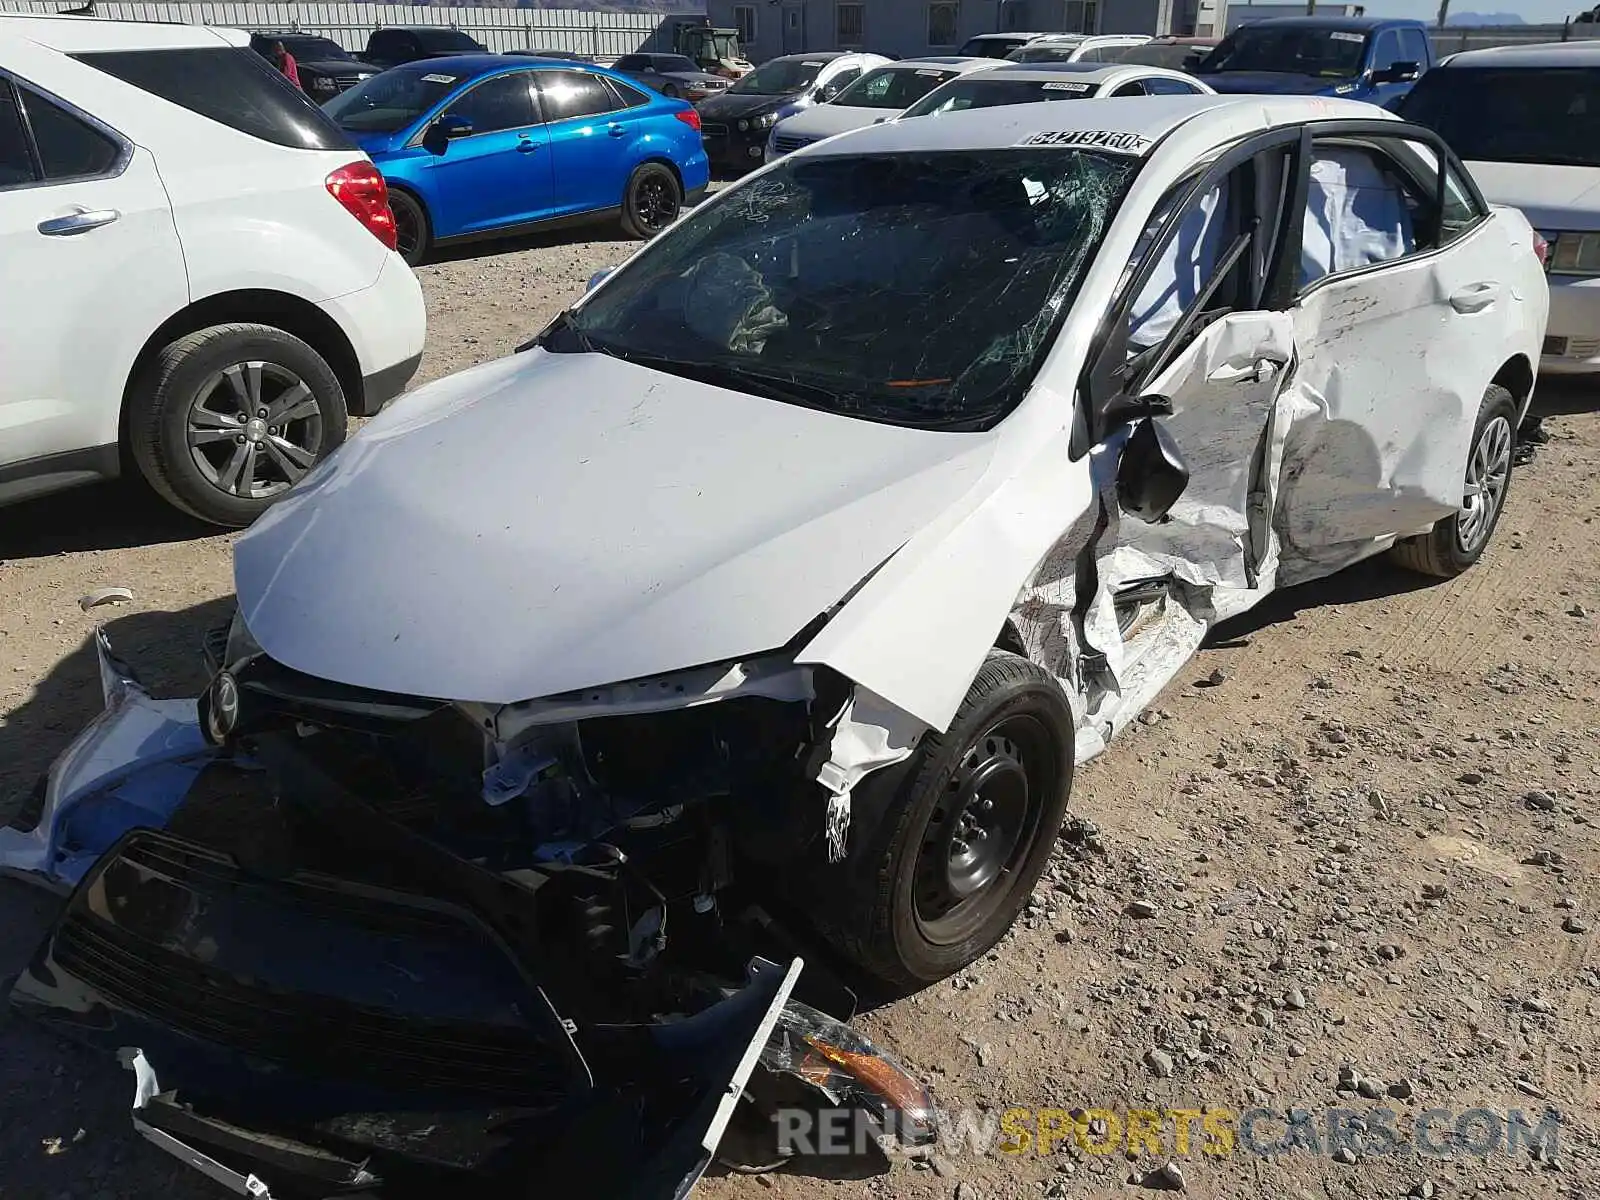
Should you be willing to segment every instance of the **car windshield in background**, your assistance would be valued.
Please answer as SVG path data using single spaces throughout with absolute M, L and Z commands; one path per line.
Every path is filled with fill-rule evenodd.
M 438 104 L 463 82 L 463 78 L 437 68 L 402 67 L 377 74 L 328 101 L 323 110 L 344 129 L 355 132 L 396 132 L 407 127 Z
M 1136 171 L 1138 160 L 1089 150 L 1013 149 L 788 158 L 657 238 L 588 300 L 551 327 L 540 343 L 553 352 L 601 352 L 682 377 L 852 417 L 929 428 L 984 428 L 1018 403 Z
M 1206 48 L 1185 44 L 1167 44 L 1161 45 L 1143 44 L 1128 47 L 1125 53 L 1119 55 L 1118 61 L 1127 64 L 1164 67 L 1170 69 L 1182 69 L 1185 63 L 1193 56 L 1203 57 Z
M 961 47 L 959 52 L 960 56 L 999 58 L 1003 59 L 1023 44 L 1005 39 L 983 38 L 973 38 Z
M 1427 72 L 1399 108 L 1405 119 L 1435 129 L 1463 160 L 1600 167 L 1600 69 L 1575 67 L 1505 68 L 1449 68 Z
M 1005 56 L 1009 61 L 1028 63 L 1070 61 L 1073 54 L 1078 48 L 1074 44 L 1045 44 L 1018 48 Z
M 1094 95 L 1094 84 L 1062 80 L 1050 81 L 985 79 L 980 77 L 958 80 L 928 95 L 905 111 L 901 117 L 907 118 L 968 109 L 1083 98 Z
M 937 87 L 958 76 L 961 72 L 931 68 L 880 68 L 864 75 L 837 95 L 830 103 L 838 106 L 893 110 L 898 111 L 908 107 Z
M 788 95 L 801 92 L 813 86 L 821 71 L 827 64 L 827 60 L 809 60 L 788 59 L 769 61 L 743 77 L 727 90 L 731 93 L 759 95 Z
M 1359 74 L 1364 57 L 1365 37 L 1357 31 L 1299 27 L 1277 28 L 1252 28 L 1247 26 L 1224 39 L 1197 69 L 1200 73 L 1241 72 L 1284 73 L 1333 78 L 1353 77 Z
M 290 54 L 299 61 L 337 61 L 350 60 L 353 56 L 341 46 L 329 39 L 321 38 L 286 38 L 273 40 L 281 40 Z
M 652 61 L 655 70 L 662 73 L 700 73 L 700 68 L 686 56 L 657 56 Z
M 467 34 L 458 30 L 441 29 L 418 29 L 413 31 L 422 50 L 429 53 L 442 53 L 453 52 L 466 54 L 483 52 L 486 48 Z

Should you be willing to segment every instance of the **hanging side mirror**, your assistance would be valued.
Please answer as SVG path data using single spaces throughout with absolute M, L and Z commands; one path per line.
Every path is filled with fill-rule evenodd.
M 1144 418 L 1138 422 L 1124 446 L 1117 470 L 1117 491 L 1119 504 L 1123 511 L 1147 523 L 1154 524 L 1164 519 L 1182 495 L 1190 480 L 1190 471 L 1175 443 L 1165 429 L 1152 418 Z
M 1133 395 L 1124 393 L 1114 397 L 1107 403 L 1103 416 L 1103 426 L 1108 433 L 1125 424 L 1156 417 L 1171 416 L 1174 410 L 1170 397 L 1158 394 Z

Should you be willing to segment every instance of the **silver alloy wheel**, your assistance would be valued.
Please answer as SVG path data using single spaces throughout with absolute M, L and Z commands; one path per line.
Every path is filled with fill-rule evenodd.
M 198 390 L 186 417 L 186 440 L 195 465 L 209 483 L 228 495 L 251 500 L 269 499 L 287 490 L 315 465 L 324 437 L 321 409 L 309 386 L 293 371 L 277 363 L 250 361 L 234 364 L 210 376 Z
M 1481 430 L 1469 456 L 1465 478 L 1465 496 L 1457 518 L 1456 536 L 1459 549 L 1467 555 L 1478 551 L 1492 529 L 1504 498 L 1511 470 L 1514 438 L 1509 420 L 1497 415 Z

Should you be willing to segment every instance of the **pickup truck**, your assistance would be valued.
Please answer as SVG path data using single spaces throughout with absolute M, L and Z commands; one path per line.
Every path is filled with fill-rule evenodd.
M 466 54 L 480 54 L 488 52 L 486 47 L 462 31 L 442 26 L 382 27 L 370 35 L 365 49 L 358 57 L 381 70 L 407 63 L 432 58 Z
M 1263 19 L 1238 27 L 1192 70 L 1218 93 L 1321 95 L 1360 100 L 1392 108 L 1436 61 L 1425 24 L 1416 20 L 1351 17 L 1288 17 Z

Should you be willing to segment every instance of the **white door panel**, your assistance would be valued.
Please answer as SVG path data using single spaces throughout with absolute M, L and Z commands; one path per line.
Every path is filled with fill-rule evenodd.
M 124 387 L 135 357 L 162 316 L 181 310 L 188 301 L 187 277 L 167 198 L 149 153 L 138 148 L 117 177 L 27 186 L 0 191 L 0 256 L 10 283 L 0 291 L 0 464 L 116 443 Z M 53 222 L 77 226 L 77 230 L 50 234 Z

